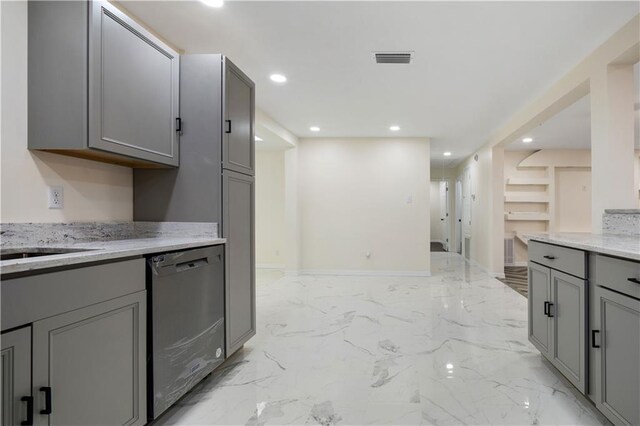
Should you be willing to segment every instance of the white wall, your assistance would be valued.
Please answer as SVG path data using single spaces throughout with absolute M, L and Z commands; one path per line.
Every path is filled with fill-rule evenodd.
M 331 272 L 335 271 L 384 273 L 425 275 L 430 271 L 430 228 L 429 192 L 430 174 L 428 139 L 401 139 L 335 138 L 331 139 L 301 139 L 298 146 L 298 162 L 299 201 L 302 239 L 301 248 L 301 263 L 303 271 Z M 365 256 L 367 252 L 371 253 L 370 259 Z
M 431 241 L 438 242 L 443 242 L 443 237 L 442 226 L 440 218 L 440 181 L 430 181 L 430 223 Z
M 0 151 L 1 180 L 0 185 L 2 203 L 0 213 L 2 222 L 47 222 L 132 220 L 132 169 L 46 153 L 35 153 L 27 151 L 27 1 L 1 1 L 2 87 L 2 102 L 1 106 L 2 124 Z M 64 189 L 64 210 L 47 209 L 47 187 L 51 185 L 62 185 Z
M 258 267 L 284 268 L 285 225 L 285 196 L 284 151 L 266 151 L 256 150 L 256 189 L 256 237 L 256 262 Z

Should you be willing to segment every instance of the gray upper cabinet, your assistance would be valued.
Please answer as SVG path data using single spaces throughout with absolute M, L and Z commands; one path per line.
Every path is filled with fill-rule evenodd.
M 223 234 L 227 239 L 225 292 L 226 296 L 226 307 L 225 312 L 227 356 L 231 355 L 256 333 L 255 300 L 255 253 L 254 236 L 255 186 L 253 177 L 225 170 L 223 177 Z
M 24 424 L 31 424 L 31 418 L 33 411 L 33 400 L 31 392 L 31 327 L 24 327 L 1 335 L 2 344 L 1 355 L 2 409 L 1 414 L 2 426 L 8 426 Z
M 245 174 L 254 175 L 255 170 L 254 131 L 255 87 L 254 83 L 228 59 L 224 57 L 224 91 L 223 95 L 224 99 L 223 110 L 224 118 L 223 151 L 223 168 Z
M 35 413 L 34 424 L 39 425 L 142 425 L 146 423 L 146 292 L 142 291 L 42 320 L 33 323 L 33 388 Z
M 81 1 L 55 2 L 35 1 L 29 3 L 29 100 L 29 148 L 137 167 L 154 167 L 177 166 L 179 162 L 179 54 L 114 6 L 104 1 L 85 2 Z
M 614 424 L 631 425 L 640 425 L 640 361 L 640 304 L 640 300 L 621 294 L 599 286 L 593 286 L 590 309 L 591 341 L 590 356 L 593 374 L 590 394 L 599 410 L 607 416 Z

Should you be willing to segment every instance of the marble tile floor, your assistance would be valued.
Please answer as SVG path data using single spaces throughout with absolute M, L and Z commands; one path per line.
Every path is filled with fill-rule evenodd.
M 354 425 L 371 424 L 418 425 L 491 424 L 520 425 L 556 424 L 575 425 L 606 424 L 606 420 L 548 364 L 527 340 L 526 319 L 527 299 L 452 253 L 433 253 L 431 278 L 326 276 L 283 277 L 274 272 L 260 272 L 257 288 L 257 335 L 213 374 L 202 382 L 159 419 L 154 424 L 244 425 L 287 424 Z

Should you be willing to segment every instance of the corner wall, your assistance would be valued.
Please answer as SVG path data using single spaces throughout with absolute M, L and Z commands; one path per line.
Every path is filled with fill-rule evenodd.
M 57 222 L 80 221 L 124 221 L 132 219 L 133 205 L 132 170 L 128 168 L 41 152 L 31 152 L 27 150 L 27 1 L 1 1 L 0 5 L 1 11 L 2 95 L 2 128 L 0 144 L 1 200 L 0 218 L 2 222 Z M 50 185 L 62 185 L 64 189 L 64 209 L 54 210 L 47 208 L 47 190 Z
M 430 156 L 428 139 L 403 139 L 334 138 L 330 139 L 301 139 L 298 145 L 299 165 L 298 170 L 301 243 L 301 265 L 303 273 L 340 273 L 384 275 L 428 275 L 430 271 L 430 213 L 429 209 L 430 185 Z

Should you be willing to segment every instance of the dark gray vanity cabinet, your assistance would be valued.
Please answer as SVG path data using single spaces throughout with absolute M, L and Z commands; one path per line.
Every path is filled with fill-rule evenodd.
M 179 166 L 179 54 L 107 1 L 31 1 L 28 6 L 28 119 L 29 125 L 28 148 L 136 167 L 156 167 Z
M 530 241 L 529 246 L 529 339 L 547 359 L 581 391 L 585 393 L 587 389 L 587 350 L 586 346 L 587 322 L 587 307 L 586 252 Z
M 1 382 L 2 386 L 1 405 L 1 426 L 10 426 L 24 424 L 29 424 L 33 414 L 33 399 L 31 391 L 31 327 L 28 326 L 1 334 L 2 347 L 0 352 L 1 360 Z
M 615 424 L 630 425 L 640 425 L 640 298 L 636 297 L 640 295 L 640 263 L 628 261 L 600 255 L 592 255 L 591 260 L 593 265 L 590 312 L 590 347 L 591 377 L 590 396 L 600 411 Z

